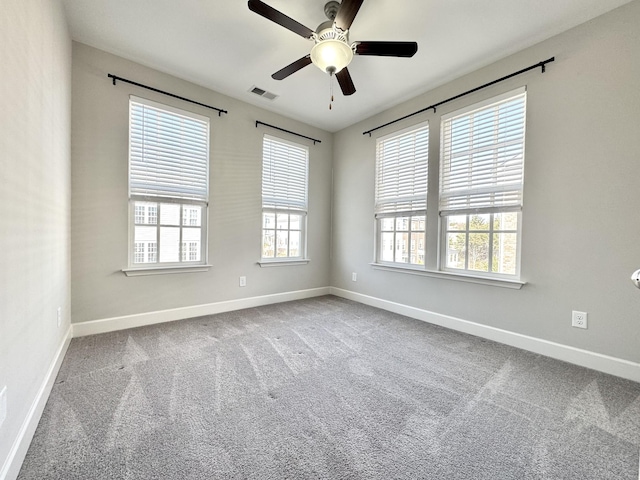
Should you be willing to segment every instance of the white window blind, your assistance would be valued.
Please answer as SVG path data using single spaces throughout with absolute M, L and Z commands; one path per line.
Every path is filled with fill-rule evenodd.
M 443 117 L 441 132 L 440 196 L 440 214 L 487 213 L 499 211 L 520 210 L 522 203 L 526 102 L 526 92 L 524 88 L 506 94 L 498 100 L 492 99 L 490 105 L 476 105 Z
M 262 199 L 263 207 L 284 210 L 307 211 L 308 156 L 308 148 L 265 135 L 263 141 Z
M 376 156 L 375 211 L 376 217 L 381 217 L 403 213 L 425 214 L 427 205 L 428 157 L 428 143 L 429 131 L 428 124 L 424 124 L 417 127 L 379 139 L 377 143 Z
M 131 97 L 130 104 L 130 160 L 129 181 L 130 195 L 155 196 L 197 200 L 197 201 L 208 202 L 208 150 L 209 122 L 208 118 L 157 104 L 147 100 Z

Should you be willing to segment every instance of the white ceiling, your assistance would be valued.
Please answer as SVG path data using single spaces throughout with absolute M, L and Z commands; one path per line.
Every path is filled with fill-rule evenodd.
M 418 53 L 412 59 L 356 56 L 349 67 L 357 92 L 349 97 L 343 97 L 336 82 L 334 108 L 329 110 L 329 77 L 312 64 L 282 81 L 272 80 L 271 74 L 308 53 L 312 46 L 311 42 L 250 11 L 245 0 L 63 0 L 73 39 L 184 79 L 241 100 L 327 130 L 334 132 L 462 75 L 500 59 L 631 1 L 627 0 L 365 0 L 350 30 L 350 40 L 385 40 L 418 41 Z M 325 0 L 264 0 L 267 4 L 314 30 L 325 18 L 323 10 Z M 247 92 L 254 85 L 280 96 L 270 101 Z

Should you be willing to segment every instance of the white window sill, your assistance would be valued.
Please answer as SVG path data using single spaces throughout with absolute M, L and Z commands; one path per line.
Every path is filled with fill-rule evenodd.
M 494 286 L 498 287 L 514 289 L 521 289 L 526 282 L 515 280 L 499 278 L 492 278 L 466 274 L 441 271 L 427 270 L 419 267 L 399 266 L 387 264 L 371 263 L 374 269 L 381 270 L 390 271 L 428 277 L 439 278 L 456 281 Z
M 186 273 L 207 272 L 213 265 L 186 265 L 184 266 L 180 265 L 178 266 L 150 267 L 140 267 L 124 269 L 122 271 L 127 277 L 138 276 L 158 275 L 169 274 Z
M 281 260 L 262 260 L 256 263 L 262 268 L 269 267 L 293 266 L 300 265 L 306 265 L 311 261 L 308 259 L 283 259 Z

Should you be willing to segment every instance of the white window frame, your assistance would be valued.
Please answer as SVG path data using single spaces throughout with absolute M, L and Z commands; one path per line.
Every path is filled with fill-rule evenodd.
M 374 264 L 398 266 L 404 268 L 424 268 L 426 252 L 426 224 L 428 181 L 429 123 L 426 121 L 389 134 L 376 139 L 375 190 L 374 223 L 375 221 Z M 406 175 L 400 178 L 401 173 L 385 162 L 392 162 L 394 159 L 384 159 L 382 151 L 386 145 L 404 137 L 408 138 L 418 132 L 426 133 L 426 140 L 418 146 L 418 162 L 414 155 L 412 168 L 420 172 L 424 169 L 424 178 L 419 178 L 417 182 L 415 176 L 411 177 L 409 190 L 405 190 L 403 186 L 404 182 L 409 179 Z M 415 245 L 422 244 L 422 262 L 411 263 L 412 254 L 409 248 L 407 257 L 409 261 L 405 262 L 397 260 L 398 241 L 397 234 L 407 233 L 406 245 Z M 382 236 L 392 234 L 393 240 L 393 261 L 383 259 L 383 250 L 385 243 Z M 420 230 L 415 230 L 411 227 L 417 222 L 424 224 L 424 228 Z M 383 178 L 386 174 L 385 170 L 393 172 L 393 178 L 388 181 Z M 408 222 L 407 229 L 399 228 L 406 217 Z M 384 228 L 384 224 L 392 224 L 388 219 L 393 219 L 393 228 Z M 420 258 L 419 253 L 416 249 L 415 257 Z
M 517 214 L 517 225 L 516 229 L 501 229 L 495 228 L 495 216 L 501 213 L 510 213 L 508 212 L 498 212 L 483 214 L 489 216 L 489 227 L 485 230 L 475 230 L 470 228 L 470 224 L 472 217 L 477 214 L 471 213 L 459 215 L 466 217 L 466 228 L 458 230 L 454 229 L 450 230 L 447 227 L 447 216 L 441 217 L 442 227 L 442 236 L 441 240 L 442 248 L 442 253 L 443 271 L 481 276 L 490 276 L 495 278 L 512 279 L 520 279 L 521 236 L 521 227 L 522 217 L 521 212 L 509 212 Z M 445 267 L 449 256 L 448 241 L 447 233 L 464 233 L 466 242 L 466 252 L 469 251 L 470 234 L 488 234 L 488 271 L 480 270 L 476 270 L 469 268 L 469 256 L 465 254 L 465 267 L 461 268 Z M 516 255 L 515 270 L 514 274 L 503 273 L 499 272 L 493 272 L 493 252 L 494 236 L 497 234 L 516 234 Z
M 444 272 L 488 278 L 512 280 L 518 281 L 520 277 L 522 230 L 522 196 L 524 181 L 524 173 L 526 130 L 526 88 L 522 87 L 455 111 L 441 117 L 440 166 L 439 172 L 440 220 L 440 230 L 439 269 Z M 521 156 L 520 164 L 516 168 L 515 178 L 519 177 L 519 182 L 498 185 L 498 181 L 495 187 L 485 185 L 481 188 L 469 188 L 463 191 L 467 194 L 466 201 L 464 196 L 448 187 L 445 171 L 449 162 L 448 154 L 451 150 L 445 147 L 446 137 L 449 130 L 445 123 L 479 112 L 486 111 L 500 104 L 514 100 L 518 97 L 522 98 L 523 106 L 522 137 L 522 148 L 518 151 Z M 469 228 L 469 223 L 473 215 L 489 215 L 489 229 L 481 231 L 489 236 L 487 271 L 469 269 L 469 247 L 465 251 L 464 268 L 455 268 L 448 265 L 448 233 L 457 232 L 466 233 L 466 241 L 468 246 L 470 232 L 474 233 Z M 493 272 L 493 238 L 495 233 L 516 233 L 516 259 L 513 273 Z M 494 216 L 499 213 L 515 212 L 517 216 L 517 230 L 504 231 L 494 229 Z M 455 216 L 466 216 L 466 230 L 451 230 L 447 228 L 448 218 Z M 450 200 L 456 195 L 463 200 Z M 493 128 L 495 138 L 499 131 Z M 493 146 L 500 144 L 497 139 Z
M 309 146 L 266 134 L 263 137 L 262 180 L 262 203 L 261 226 L 260 266 L 276 266 L 300 264 L 308 264 L 307 251 L 307 233 L 309 166 Z M 284 165 L 274 163 L 285 159 L 272 156 L 268 156 L 267 149 L 275 147 L 288 149 L 294 153 L 294 161 L 298 164 L 288 168 Z M 278 231 L 287 233 L 287 256 L 278 256 Z M 289 240 L 292 232 L 299 234 L 299 239 L 298 255 L 291 255 L 289 249 L 291 245 Z M 268 232 L 273 232 L 273 256 L 265 256 L 265 244 Z M 287 228 L 278 229 L 278 219 L 286 216 Z M 298 228 L 292 228 L 291 216 L 299 216 Z M 266 221 L 269 215 L 273 215 L 274 224 L 272 228 L 267 228 Z M 304 155 L 304 165 L 299 165 L 299 154 Z M 295 177 L 288 176 L 293 170 Z
M 131 95 L 129 103 L 129 215 L 128 267 L 122 271 L 129 276 L 196 271 L 205 271 L 211 266 L 207 264 L 208 254 L 208 211 L 210 147 L 210 118 L 206 116 Z M 136 133 L 135 148 L 141 147 L 143 153 L 136 152 L 134 165 L 133 113 L 134 105 L 139 108 L 156 110 L 173 115 L 177 121 L 181 116 L 198 122 L 202 141 L 206 136 L 206 152 L 200 152 L 197 157 L 197 166 L 191 167 L 193 161 L 186 157 L 179 157 L 174 168 L 179 171 L 183 169 L 191 169 L 198 172 L 190 178 L 175 174 L 168 182 L 157 183 L 151 177 L 145 177 L 146 168 L 144 164 L 145 153 L 144 143 Z M 179 229 L 177 261 L 160 261 L 161 247 L 162 210 L 163 206 L 179 205 L 179 217 L 178 224 L 172 223 L 163 226 Z M 136 247 L 135 234 L 136 226 L 156 226 L 155 262 L 136 263 Z M 200 228 L 200 259 L 196 261 L 187 260 L 183 260 L 184 234 L 186 228 Z M 156 205 L 155 224 L 147 223 L 149 215 L 145 212 L 143 223 L 138 222 L 139 218 L 136 214 L 137 203 L 148 203 Z M 196 207 L 201 209 L 200 227 L 185 223 L 185 208 Z M 148 259 L 147 245 L 144 254 Z M 134 183 L 133 177 L 134 173 L 136 179 Z

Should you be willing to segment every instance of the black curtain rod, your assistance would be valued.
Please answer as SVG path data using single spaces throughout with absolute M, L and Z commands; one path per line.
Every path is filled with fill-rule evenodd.
M 262 125 L 281 131 L 300 137 L 313 141 L 314 145 L 317 143 L 321 143 L 321 140 L 320 140 L 300 134 L 272 125 L 256 120 L 255 125 L 257 129 L 258 125 Z
M 439 102 L 430 106 L 417 111 L 379 126 L 367 131 L 363 132 L 363 136 L 367 134 L 371 137 L 371 133 L 377 130 L 393 124 L 431 109 L 436 113 L 437 107 L 462 97 L 498 83 L 536 68 L 541 68 L 541 73 L 545 73 L 546 69 L 546 64 L 555 61 L 555 56 L 528 67 L 485 84 Z
M 108 77 L 111 78 L 114 86 L 116 85 L 116 81 L 121 81 L 127 83 L 150 90 L 159 93 L 191 103 L 207 108 L 212 109 L 217 111 L 219 116 L 223 113 L 227 114 L 228 111 L 221 109 L 192 100 L 161 90 L 136 82 L 120 77 L 108 73 Z

